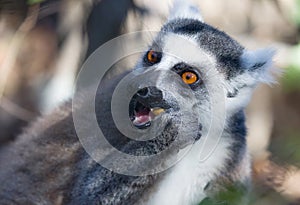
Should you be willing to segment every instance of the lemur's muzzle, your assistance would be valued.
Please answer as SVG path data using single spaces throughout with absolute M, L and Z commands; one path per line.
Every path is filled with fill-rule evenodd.
M 162 91 L 155 87 L 151 86 L 152 87 L 146 87 L 139 90 L 136 93 L 132 98 L 130 102 L 129 109 L 129 115 L 132 122 L 134 126 L 140 129 L 145 129 L 150 126 L 151 126 L 151 121 L 158 115 L 166 110 L 166 109 L 170 108 L 170 105 L 163 99 L 163 95 Z

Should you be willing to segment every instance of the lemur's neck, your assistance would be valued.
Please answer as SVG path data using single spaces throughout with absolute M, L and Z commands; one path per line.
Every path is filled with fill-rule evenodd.
M 232 142 L 229 148 L 230 152 L 230 155 L 226 163 L 226 168 L 227 172 L 230 172 L 238 166 L 244 158 L 244 155 L 246 151 L 246 139 L 247 131 L 245 121 L 245 114 L 243 110 L 241 110 L 229 117 L 228 125 L 225 129 L 224 132 L 225 136 L 223 136 L 229 138 L 233 141 Z
M 206 197 L 209 190 L 215 190 L 222 179 L 225 179 L 229 181 L 246 181 L 249 173 L 249 161 L 247 156 L 246 143 L 246 135 L 245 116 L 243 111 L 241 110 L 230 117 L 226 127 L 220 139 L 209 156 L 205 156 L 206 153 L 199 153 L 199 151 L 207 149 L 202 145 L 205 141 L 205 137 L 204 137 L 194 144 L 189 152 L 176 166 L 169 170 L 169 174 L 161 181 L 158 187 L 158 191 L 154 195 L 150 203 L 148 204 L 196 204 Z

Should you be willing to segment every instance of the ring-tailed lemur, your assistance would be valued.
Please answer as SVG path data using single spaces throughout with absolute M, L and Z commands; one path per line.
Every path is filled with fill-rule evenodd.
M 113 124 L 110 101 L 115 87 L 125 74 L 116 77 L 100 85 L 101 89 L 96 95 L 96 113 L 99 123 L 111 143 L 120 150 L 135 155 L 152 155 L 160 152 L 173 143 L 180 133 L 186 138 L 190 136 L 194 139 L 185 139 L 166 157 L 175 157 L 180 150 L 192 143 L 192 147 L 180 161 L 172 167 L 162 172 L 143 176 L 130 176 L 111 171 L 98 164 L 87 154 L 78 140 L 73 121 L 71 103 L 66 103 L 51 114 L 39 120 L 30 127 L 11 145 L 1 150 L 0 163 L 0 204 L 146 204 L 150 205 L 163 204 L 197 204 L 207 197 L 214 197 L 219 191 L 236 184 L 243 189 L 248 186 L 250 178 L 250 163 L 246 146 L 246 132 L 244 110 L 256 85 L 261 82 L 272 82 L 270 71 L 273 52 L 267 49 L 255 51 L 248 51 L 226 34 L 204 23 L 197 8 L 184 1 L 176 1 L 170 17 L 150 47 L 143 55 L 132 72 L 138 77 L 156 75 L 156 85 L 141 88 L 133 96 L 129 104 L 128 117 L 135 128 L 145 134 L 149 130 L 158 136 L 146 142 L 130 140 L 122 135 Z M 211 110 L 217 108 L 212 106 L 209 98 L 223 92 L 224 116 L 213 116 L 213 118 L 225 117 L 225 123 L 222 127 L 220 138 L 214 136 L 214 130 L 209 134 Z M 96 134 L 90 127 L 90 122 L 84 118 L 91 114 L 87 112 L 82 121 L 87 136 Z M 104 159 L 112 163 L 119 163 L 110 150 L 106 150 Z M 130 163 L 119 166 L 141 167 L 146 165 Z M 86 103 L 88 97 L 83 94 L 82 104 Z M 76 105 L 74 109 L 82 109 L 82 105 Z M 161 132 L 155 131 L 153 127 L 159 127 Z M 128 85 L 140 82 L 132 80 Z M 218 107 L 223 105 L 219 102 L 214 102 Z

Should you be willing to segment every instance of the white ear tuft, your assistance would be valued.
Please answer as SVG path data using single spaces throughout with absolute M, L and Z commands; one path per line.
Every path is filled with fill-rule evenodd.
M 254 51 L 251 51 L 245 50 L 241 57 L 241 64 L 244 70 L 245 68 L 249 74 L 258 82 L 266 83 L 269 84 L 274 83 L 276 82 L 274 78 L 273 74 L 278 73 L 280 73 L 279 70 L 274 67 L 273 62 L 273 58 L 275 54 L 275 49 L 271 48 L 267 48 L 263 49 L 259 49 Z
M 182 18 L 195 19 L 200 21 L 203 22 L 203 19 L 199 10 L 197 6 L 191 3 L 190 0 L 174 0 L 173 4 L 173 8 L 170 11 L 169 17 L 168 20 L 172 20 L 178 18 Z

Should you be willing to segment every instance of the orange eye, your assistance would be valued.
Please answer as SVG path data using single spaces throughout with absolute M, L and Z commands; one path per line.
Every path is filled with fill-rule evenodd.
M 185 72 L 181 75 L 182 79 L 184 82 L 185 83 L 190 85 L 196 82 L 198 79 L 197 75 L 193 72 L 189 71 L 187 72 Z
M 161 59 L 161 53 L 159 52 L 153 51 L 155 50 L 150 50 L 149 52 L 148 50 L 147 57 L 148 62 L 150 62 L 152 64 L 158 63 Z

